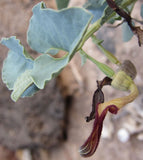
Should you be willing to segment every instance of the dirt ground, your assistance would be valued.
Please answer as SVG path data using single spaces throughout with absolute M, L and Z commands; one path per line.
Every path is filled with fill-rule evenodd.
M 135 82 L 139 89 L 140 94 L 136 100 L 125 107 L 116 115 L 108 114 L 104 122 L 104 127 L 99 146 L 95 154 L 88 159 L 92 160 L 142 160 L 143 155 L 142 151 L 143 145 L 143 83 L 143 71 L 142 67 L 143 53 L 143 47 L 138 47 L 137 39 L 134 36 L 131 41 L 124 43 L 122 40 L 122 34 L 121 27 L 115 28 L 111 28 L 107 25 L 97 32 L 97 37 L 104 39 L 104 46 L 118 57 L 120 61 L 127 59 L 131 60 L 135 65 L 138 73 Z M 59 79 L 63 80 L 59 82 L 59 88 L 64 88 L 64 95 L 72 97 L 69 104 L 67 102 L 68 111 L 67 124 L 67 140 L 59 143 L 59 144 L 47 150 L 38 149 L 33 153 L 28 147 L 23 150 L 11 151 L 7 148 L 0 147 L 0 160 L 56 160 L 57 158 L 61 160 L 83 160 L 78 151 L 80 146 L 82 145 L 91 132 L 93 122 L 87 123 L 85 121 L 85 117 L 91 112 L 92 97 L 93 93 L 96 88 L 96 80 L 100 80 L 104 78 L 104 74 L 100 72 L 96 66 L 91 62 L 88 61 L 82 68 L 80 62 L 80 56 L 76 55 L 67 68 L 63 70 Z M 28 27 L 30 18 L 32 14 L 32 7 L 40 0 L 0 0 L 0 38 L 15 35 L 20 39 L 22 43 L 30 53 L 34 53 L 28 46 L 26 40 L 26 31 Z M 116 66 L 110 63 L 89 39 L 85 45 L 84 48 L 88 53 L 100 61 L 105 63 L 116 69 Z M 125 95 L 125 93 L 117 91 L 107 86 L 104 90 L 106 100 Z M 140 19 L 140 12 L 141 0 L 138 0 L 132 16 Z M 6 56 L 7 50 L 5 47 L 0 45 L 1 56 L 0 57 L 0 67 L 2 67 L 3 60 Z M 3 89 L 1 93 L 5 95 L 10 102 L 10 94 L 0 78 L 0 84 Z M 71 0 L 70 6 L 81 6 L 84 4 L 85 0 Z M 47 7 L 55 8 L 55 4 L 54 0 L 42 0 L 46 3 Z M 64 81 L 62 77 L 69 74 L 69 71 L 73 75 Z M 2 101 L 1 105 L 5 106 L 8 101 L 3 101 L 0 94 L 0 101 Z M 22 157 L 26 152 L 30 157 Z M 125 131 L 119 138 L 119 133 L 124 130 Z M 124 136 L 126 139 L 126 134 L 128 137 L 124 142 Z

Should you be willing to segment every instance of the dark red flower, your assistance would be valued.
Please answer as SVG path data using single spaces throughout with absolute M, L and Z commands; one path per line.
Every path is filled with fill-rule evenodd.
M 129 75 L 127 75 L 124 71 L 120 71 L 111 79 L 106 77 L 101 81 L 97 81 L 97 87 L 98 87 L 94 94 L 93 99 L 92 108 L 92 112 L 91 112 L 89 117 L 86 117 L 86 121 L 88 122 L 93 119 L 95 119 L 94 122 L 92 131 L 90 135 L 83 145 L 81 146 L 79 151 L 81 155 L 81 156 L 86 157 L 92 156 L 95 151 L 96 151 L 101 135 L 103 123 L 105 117 L 108 111 L 112 113 L 112 114 L 116 114 L 120 108 L 133 101 L 138 95 L 138 91 L 137 87 Z M 128 91 L 130 91 L 130 94 L 127 96 L 125 96 L 111 100 L 107 102 L 104 102 L 104 95 L 102 91 L 102 87 L 106 85 L 110 85 L 117 89 Z
M 92 156 L 94 152 L 95 152 L 97 147 L 99 143 L 100 138 L 103 124 L 103 121 L 107 113 L 107 111 L 112 112 L 110 113 L 116 114 L 118 110 L 118 108 L 114 105 L 107 106 L 102 112 L 99 116 L 99 114 L 98 111 L 100 106 L 99 103 L 96 107 L 95 115 L 94 126 L 93 124 L 93 129 L 90 135 L 84 144 L 80 147 L 80 151 L 79 151 L 81 155 L 81 156 L 86 157 Z

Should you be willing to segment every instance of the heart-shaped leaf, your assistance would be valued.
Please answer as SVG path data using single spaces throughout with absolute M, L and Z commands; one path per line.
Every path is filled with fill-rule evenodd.
M 33 15 L 30 21 L 30 23 L 27 36 L 28 36 L 28 42 L 32 49 L 33 49 L 40 53 L 47 53 L 52 49 L 56 49 L 63 50 L 68 52 L 77 46 L 77 44 L 80 40 L 87 28 L 91 20 L 92 16 L 92 15 L 85 10 L 81 8 L 72 8 L 64 9 L 60 11 L 56 11 L 51 9 L 47 9 L 44 3 L 40 2 L 42 3 L 37 4 L 33 9 Z
M 40 3 L 34 7 L 33 11 L 33 15 L 30 22 L 28 33 L 28 41 L 31 47 L 38 52 L 44 53 L 48 53 L 54 56 L 60 50 L 66 50 L 67 54 L 61 58 L 54 58 L 48 54 L 44 54 L 40 56 L 34 61 L 25 50 L 23 46 L 21 45 L 19 40 L 16 39 L 16 37 L 10 37 L 9 39 L 3 38 L 1 43 L 6 46 L 10 49 L 7 57 L 4 63 L 3 68 L 3 80 L 7 85 L 9 89 L 13 90 L 11 97 L 15 101 L 20 97 L 30 96 L 34 94 L 39 88 L 43 88 L 46 82 L 53 78 L 56 75 L 65 67 L 75 53 L 76 49 L 85 33 L 86 30 L 93 16 L 85 10 L 80 8 L 71 8 L 60 11 L 55 11 L 50 9 L 46 9 L 45 5 L 44 3 Z
M 37 52 L 44 53 L 49 53 L 50 50 L 53 49 L 63 50 L 67 52 L 67 55 L 61 58 L 54 58 L 46 54 L 42 55 L 35 60 L 34 63 L 34 67 L 32 71 L 31 75 L 34 81 L 38 88 L 42 89 L 44 87 L 45 83 L 45 82 L 50 80 L 62 70 L 67 64 L 75 53 L 76 49 L 85 33 L 90 22 L 91 22 L 92 17 L 93 16 L 84 9 L 80 8 L 70 8 L 57 11 L 51 9 L 47 9 L 44 3 L 38 3 L 33 9 L 33 15 L 30 21 L 30 23 L 28 31 L 28 42 L 32 49 L 36 50 Z

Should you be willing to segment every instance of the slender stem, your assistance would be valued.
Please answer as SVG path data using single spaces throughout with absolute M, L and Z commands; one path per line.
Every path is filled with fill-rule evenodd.
M 121 65 L 120 61 L 110 52 L 107 50 L 101 45 L 102 41 L 99 40 L 99 38 L 98 40 L 94 34 L 92 37 L 93 41 L 98 47 L 105 55 L 112 63 L 119 65 Z
M 79 51 L 81 49 L 85 42 L 86 41 L 97 31 L 99 30 L 102 25 L 101 24 L 102 18 L 100 18 L 100 19 L 96 21 L 96 22 L 91 25 L 85 34 L 78 48 L 77 47 L 77 51 Z
M 84 36 L 76 51 L 79 51 L 87 40 L 98 30 L 100 29 L 100 27 L 104 24 L 101 24 L 102 20 L 103 17 L 102 17 L 99 19 L 90 26 Z M 121 5 L 123 8 L 124 8 L 131 4 L 132 3 L 136 1 L 137 0 L 128 0 Z M 106 22 L 113 17 L 116 13 L 114 11 L 106 20 L 104 23 Z
M 86 41 L 90 36 L 91 38 L 91 34 L 92 36 L 98 29 L 99 31 L 99 29 L 101 26 L 100 21 L 101 23 L 101 18 L 98 20 L 90 26 L 85 35 L 83 39 L 83 41 Z
M 107 76 L 111 78 L 114 76 L 115 72 L 108 66 L 107 65 L 100 62 L 96 60 L 92 57 L 88 55 L 85 51 L 81 49 L 80 51 L 80 55 L 81 54 L 91 61 L 95 64 L 96 64 L 97 67 Z

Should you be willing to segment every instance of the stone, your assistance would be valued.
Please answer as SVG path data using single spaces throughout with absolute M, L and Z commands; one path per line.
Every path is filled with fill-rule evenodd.
M 124 128 L 122 128 L 118 130 L 117 135 L 117 136 L 120 141 L 120 142 L 125 143 L 130 139 L 130 135 L 128 131 Z

